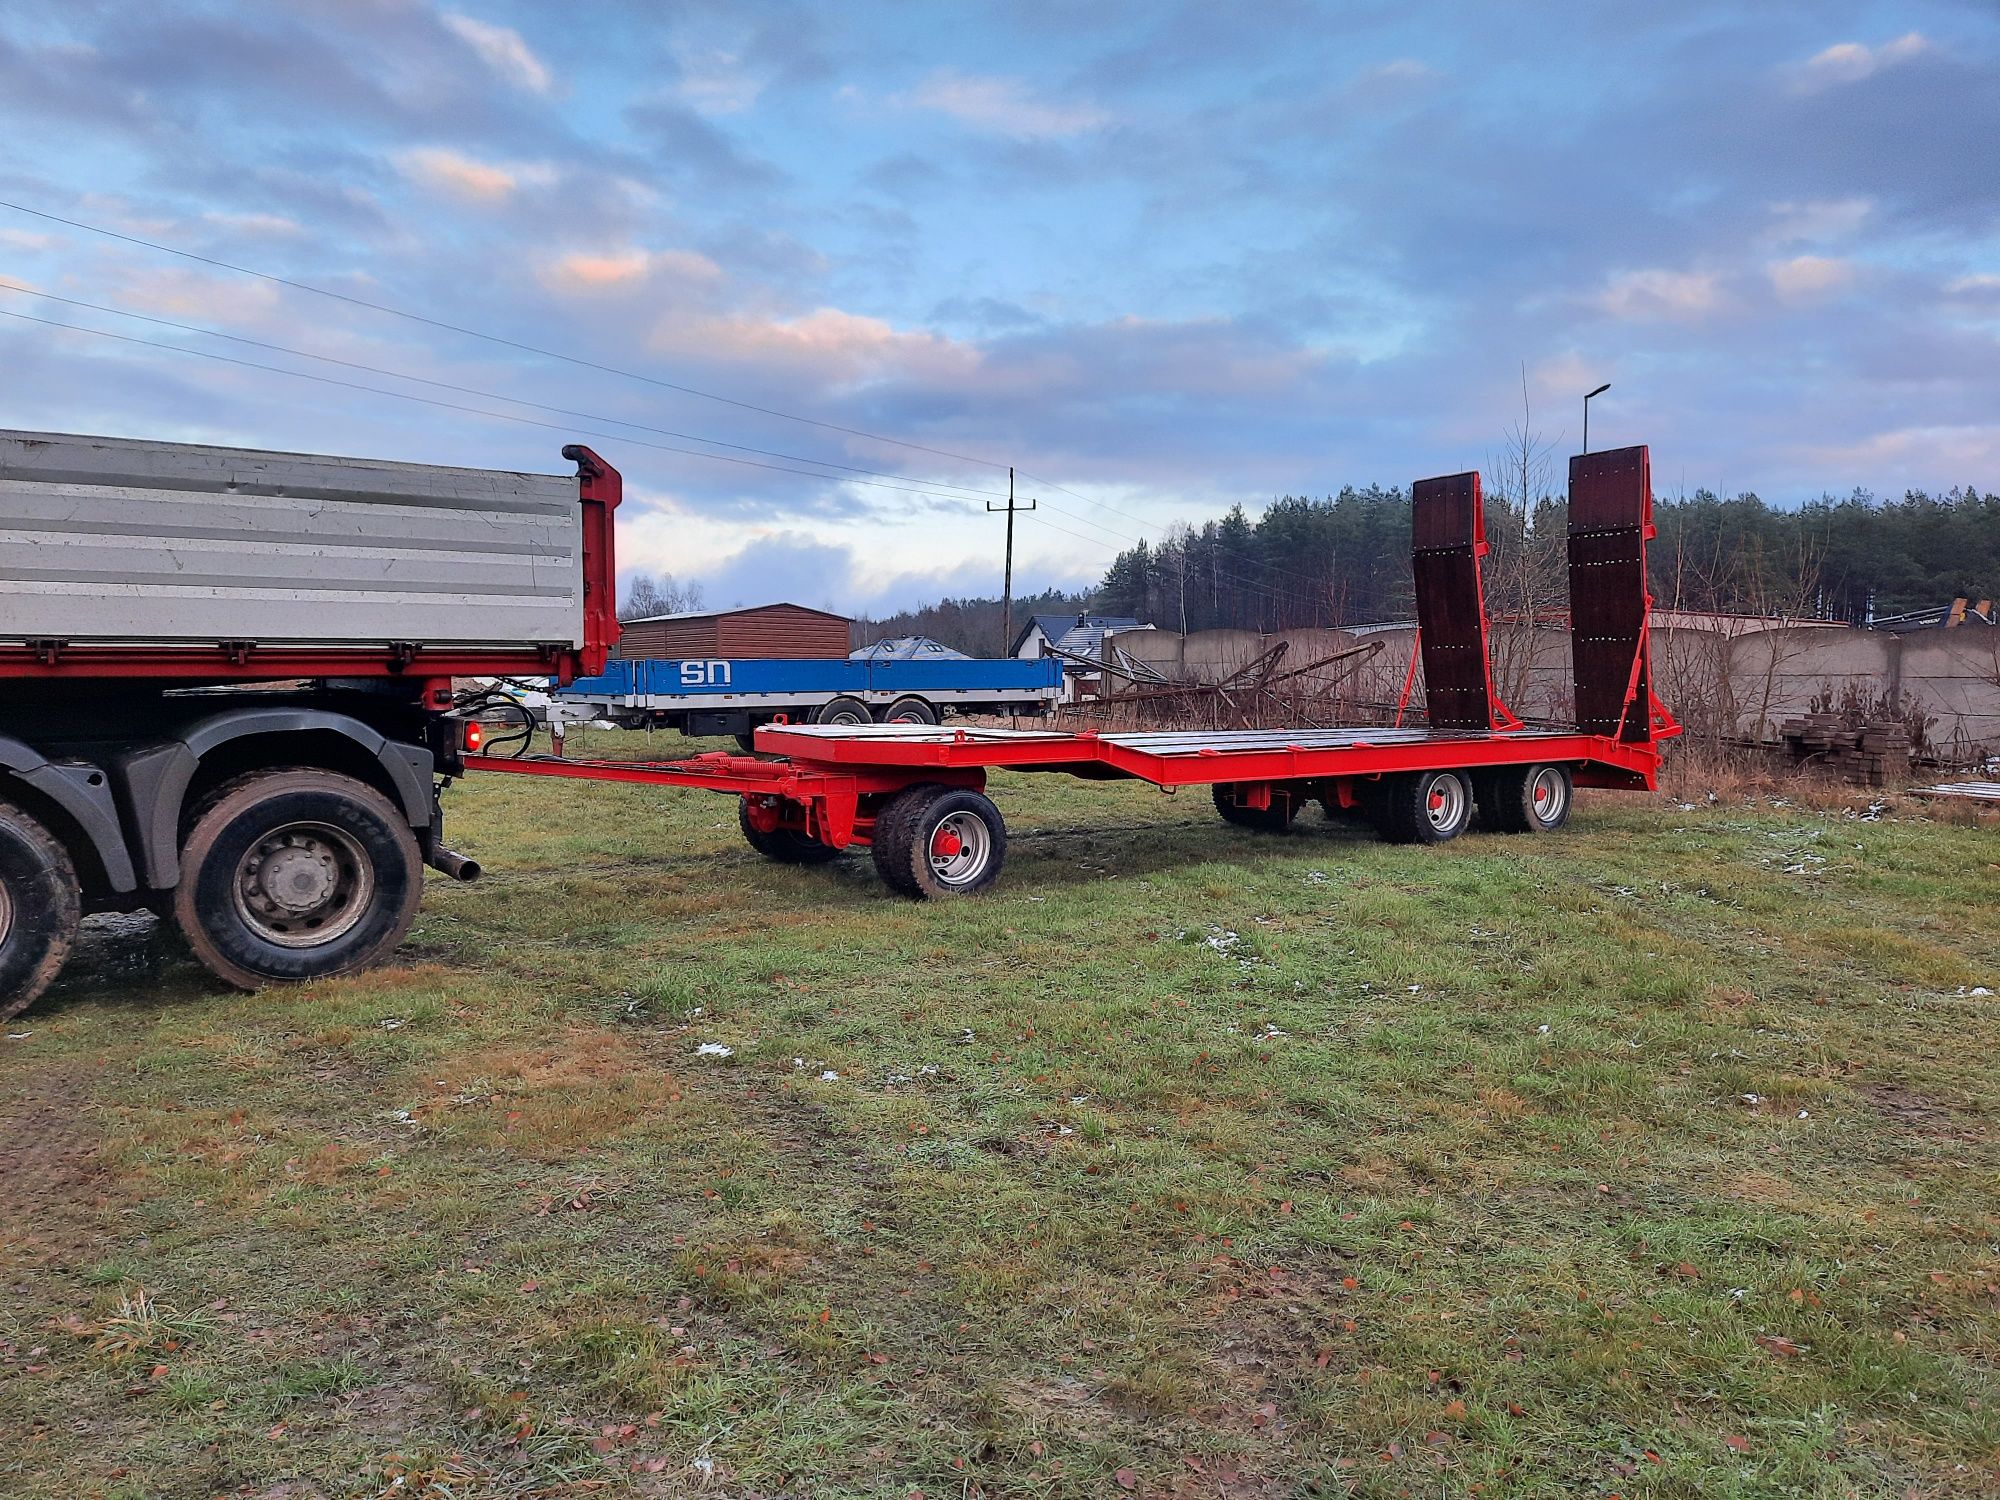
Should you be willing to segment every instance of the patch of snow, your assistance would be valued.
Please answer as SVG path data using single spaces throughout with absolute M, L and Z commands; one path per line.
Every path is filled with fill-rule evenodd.
M 698 1045 L 694 1055 L 706 1057 L 727 1058 L 734 1055 L 734 1049 L 724 1044 L 713 1042 L 706 1042 Z
M 820 1081 L 838 1081 L 841 1075 L 836 1071 L 831 1069 L 827 1069 L 822 1071 L 819 1075 Z

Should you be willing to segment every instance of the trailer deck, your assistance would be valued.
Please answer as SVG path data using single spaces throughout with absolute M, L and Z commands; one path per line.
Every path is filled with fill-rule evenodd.
M 1412 843 L 1443 843 L 1471 825 L 1475 804 L 1487 827 L 1513 832 L 1548 831 L 1566 822 L 1575 785 L 1648 790 L 1655 785 L 1660 742 L 1680 731 L 1650 687 L 1645 541 L 1652 535 L 1648 452 L 1637 447 L 1572 458 L 1570 561 L 1577 728 L 1529 726 L 1500 700 L 1494 688 L 1480 561 L 1486 551 L 1479 476 L 1468 474 L 1421 481 L 1413 487 L 1415 584 L 1428 727 L 1115 732 L 926 725 L 766 725 L 755 732 L 756 756 L 714 754 L 664 763 L 466 755 L 465 769 L 706 789 L 740 796 L 743 834 L 760 853 L 788 863 L 818 863 L 853 845 L 872 846 L 878 869 L 891 886 L 918 897 L 972 893 L 992 884 L 1005 854 L 1005 823 L 984 793 L 990 769 L 1056 771 L 1088 778 L 1142 780 L 1166 789 L 1211 785 L 1217 812 L 1230 823 L 1279 832 L 1309 804 L 1368 816 L 1386 837 Z

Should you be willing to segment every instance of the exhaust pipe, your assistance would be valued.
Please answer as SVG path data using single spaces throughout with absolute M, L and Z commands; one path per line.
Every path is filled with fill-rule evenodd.
M 434 845 L 428 852 L 425 863 L 456 880 L 469 883 L 479 879 L 483 871 L 479 862 L 454 850 Z

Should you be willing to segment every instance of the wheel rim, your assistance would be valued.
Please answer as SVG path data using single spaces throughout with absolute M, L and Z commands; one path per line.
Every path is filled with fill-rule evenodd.
M 852 710 L 845 710 L 829 715 L 825 722 L 832 725 L 852 725 L 867 722 L 867 717 Z
M 976 879 L 984 870 L 989 859 L 992 845 L 991 834 L 983 819 L 969 810 L 950 813 L 935 826 L 928 841 L 928 857 L 933 874 L 942 884 L 953 886 L 964 885 Z
M 1433 829 L 1442 833 L 1454 830 L 1464 818 L 1466 806 L 1466 793 L 1462 782 L 1455 775 L 1441 774 L 1431 779 L 1426 791 L 1426 814 Z
M 232 886 L 237 914 L 257 937 L 289 949 L 314 947 L 339 939 L 361 921 L 373 896 L 373 867 L 359 845 L 347 832 L 326 823 L 305 821 L 285 825 L 260 837 L 240 859 Z
M 1566 806 L 1567 789 L 1563 775 L 1557 767 L 1544 767 L 1534 777 L 1530 787 L 1531 807 L 1535 818 L 1540 824 L 1549 825 L 1559 820 Z

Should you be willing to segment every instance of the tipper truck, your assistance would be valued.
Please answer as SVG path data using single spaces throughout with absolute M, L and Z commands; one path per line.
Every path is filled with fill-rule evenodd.
M 399 943 L 417 910 L 424 863 L 462 879 L 479 871 L 445 843 L 437 779 L 455 770 L 468 722 L 452 716 L 453 679 L 521 674 L 562 681 L 602 671 L 616 637 L 612 514 L 620 500 L 620 476 L 586 447 L 564 448 L 573 475 L 524 474 L 58 434 L 0 431 L 0 1017 L 30 1004 L 63 965 L 84 913 L 152 908 L 176 925 L 204 965 L 237 986 L 310 978 L 366 966 Z

